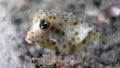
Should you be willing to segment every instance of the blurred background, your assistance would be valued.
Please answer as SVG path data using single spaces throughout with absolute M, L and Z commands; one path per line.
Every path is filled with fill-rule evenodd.
M 79 60 L 77 61 L 81 61 L 80 67 L 89 68 L 120 68 L 120 0 L 0 0 L 0 68 L 32 68 L 32 66 L 29 61 L 30 58 L 34 57 L 38 57 L 43 56 L 41 55 L 45 53 L 49 54 L 53 54 L 54 56 L 54 52 L 50 50 L 41 48 L 35 44 L 29 44 L 24 40 L 26 36 L 27 32 L 32 24 L 32 19 L 35 12 L 42 8 L 47 8 L 56 9 L 62 11 L 72 12 L 80 16 L 87 18 L 87 20 L 97 26 L 97 30 L 99 30 L 103 36 L 104 37 L 101 41 L 97 40 L 90 40 L 93 42 L 89 42 L 89 44 L 81 49 L 77 52 L 76 52 L 79 56 Z M 82 55 L 82 56 L 79 54 L 80 52 Z

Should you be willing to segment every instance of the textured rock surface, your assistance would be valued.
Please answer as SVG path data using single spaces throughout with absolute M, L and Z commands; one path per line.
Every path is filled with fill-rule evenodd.
M 51 54 L 55 55 L 53 54 L 55 53 L 49 50 L 45 50 L 34 44 L 31 45 L 26 43 L 24 39 L 28 30 L 32 23 L 32 18 L 34 13 L 41 8 L 45 8 L 44 7 L 48 8 L 55 9 L 63 11 L 69 11 L 79 15 L 83 15 L 85 14 L 84 12 L 90 9 L 94 9 L 99 11 L 104 9 L 108 7 L 113 4 L 118 5 L 119 8 L 120 6 L 120 0 L 101 0 L 101 5 L 96 7 L 95 1 L 93 4 L 93 1 L 95 0 L 0 0 L 0 68 L 32 68 L 31 64 L 29 63 L 29 59 L 33 57 L 39 57 L 44 53 Z M 91 42 L 86 46 L 79 51 L 76 52 L 76 53 L 78 57 L 77 58 L 80 62 L 77 67 L 80 68 L 78 67 L 88 68 L 86 67 L 95 68 L 120 68 L 120 25 L 120 17 L 114 17 L 108 16 L 108 18 L 110 21 L 111 25 L 108 25 L 104 23 L 100 24 L 101 25 L 97 28 L 103 33 L 103 36 L 105 36 L 105 43 L 103 44 L 99 42 L 94 40 L 94 43 Z M 104 11 L 100 13 L 103 15 L 105 15 Z M 97 18 L 92 19 L 92 21 L 95 22 L 94 20 Z

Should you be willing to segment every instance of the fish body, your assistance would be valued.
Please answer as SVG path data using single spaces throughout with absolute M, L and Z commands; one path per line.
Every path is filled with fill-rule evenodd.
M 65 12 L 49 9 L 43 9 L 39 10 L 39 11 L 35 13 L 35 15 L 33 19 L 33 23 L 29 31 L 28 32 L 26 39 L 26 40 L 28 43 L 32 43 L 34 42 L 41 46 L 42 47 L 57 51 L 62 52 L 71 52 L 79 49 L 83 46 L 86 45 L 86 44 L 89 40 L 90 39 L 96 35 L 97 34 L 95 30 L 95 26 L 94 26 L 90 23 L 88 22 L 84 19 L 75 15 L 72 13 Z

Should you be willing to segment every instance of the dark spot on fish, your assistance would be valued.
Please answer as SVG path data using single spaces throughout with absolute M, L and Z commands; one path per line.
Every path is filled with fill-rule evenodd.
M 66 48 L 68 46 L 65 44 L 64 43 L 63 48 Z
M 69 15 L 65 14 L 63 15 L 67 16 Z
M 41 45 L 42 44 L 43 46 L 44 42 L 42 41 L 37 40 L 37 43 Z
M 50 19 L 53 17 L 49 16 Z
M 41 45 L 45 48 L 47 47 L 45 45 Z
M 64 31 L 60 33 L 62 34 L 60 35 L 63 35 L 64 37 L 65 33 Z
M 51 40 L 47 39 L 48 42 Z
M 55 29 L 56 34 L 57 33 L 59 33 L 61 32 L 57 29 Z
M 62 26 L 62 23 L 59 23 L 60 26 Z
M 70 45 L 73 43 L 70 41 L 67 43 Z
M 75 50 L 75 46 L 77 45 L 73 44 L 70 49 L 72 50 L 70 51 L 74 51 Z
M 78 23 L 79 22 L 74 22 L 73 25 L 77 25 Z
M 49 29 L 54 30 L 56 28 L 53 26 Z
M 70 39 L 73 41 L 75 41 L 75 37 L 74 37 Z
M 81 23 L 85 22 L 81 20 Z
M 53 15 L 53 19 L 56 19 L 55 15 L 54 17 Z
M 83 44 L 86 44 L 86 40 L 87 39 L 83 40 Z
M 66 18 L 65 21 L 66 22 L 67 22 Z
M 78 35 L 79 33 L 80 32 L 75 32 L 75 35 Z

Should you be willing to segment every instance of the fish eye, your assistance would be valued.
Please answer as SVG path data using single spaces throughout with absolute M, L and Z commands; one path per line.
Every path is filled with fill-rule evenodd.
M 47 29 L 50 25 L 51 24 L 47 21 L 43 19 L 43 20 L 40 21 L 39 27 L 42 29 Z

